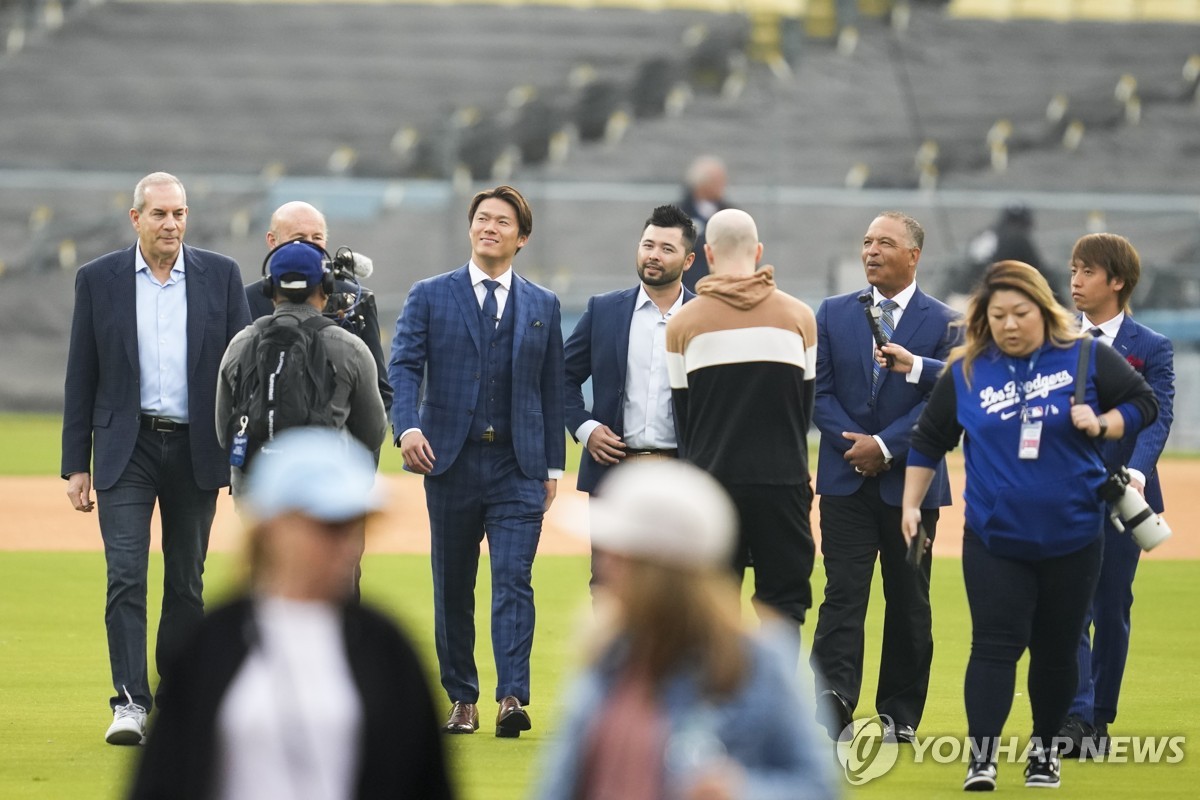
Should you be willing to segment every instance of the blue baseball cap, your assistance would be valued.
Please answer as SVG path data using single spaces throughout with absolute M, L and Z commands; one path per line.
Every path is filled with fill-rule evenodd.
M 268 264 L 269 273 L 276 287 L 283 289 L 306 289 L 319 285 L 326 270 L 326 255 L 320 247 L 306 241 L 298 240 L 280 245 L 270 257 Z
M 262 448 L 251 464 L 242 501 L 249 512 L 261 522 L 294 512 L 325 522 L 337 523 L 378 511 L 384 507 L 384 486 L 378 482 L 373 457 L 357 440 L 345 433 L 329 428 L 289 428 Z

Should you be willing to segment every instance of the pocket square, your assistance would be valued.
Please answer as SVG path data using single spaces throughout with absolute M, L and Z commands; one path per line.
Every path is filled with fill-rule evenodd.
M 539 320 L 535 320 L 531 325 L 532 328 L 539 328 L 544 327 L 543 322 Z

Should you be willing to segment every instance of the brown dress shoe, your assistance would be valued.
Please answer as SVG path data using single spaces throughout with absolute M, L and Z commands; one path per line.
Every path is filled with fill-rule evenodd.
M 507 696 L 500 702 L 496 725 L 495 736 L 502 738 L 518 738 L 521 732 L 531 729 L 531 723 L 529 715 L 515 696 Z
M 451 710 L 447 721 L 443 728 L 444 732 L 452 734 L 473 734 L 479 727 L 477 707 L 475 703 L 470 703 L 455 701 Z

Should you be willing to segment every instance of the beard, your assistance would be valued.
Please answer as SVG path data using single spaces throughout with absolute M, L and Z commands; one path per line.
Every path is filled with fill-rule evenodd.
M 652 265 L 659 271 L 655 274 L 647 274 L 647 265 L 639 263 L 636 268 L 639 278 L 647 286 L 661 286 L 668 285 L 679 280 L 682 274 L 682 266 L 673 267 L 663 264 Z

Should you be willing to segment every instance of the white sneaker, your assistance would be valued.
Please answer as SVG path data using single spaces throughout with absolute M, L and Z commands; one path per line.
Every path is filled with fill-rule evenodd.
M 114 710 L 113 721 L 105 735 L 106 742 L 115 745 L 138 745 L 144 743 L 147 714 L 146 709 L 134 702 L 126 689 L 127 704 L 116 706 Z

